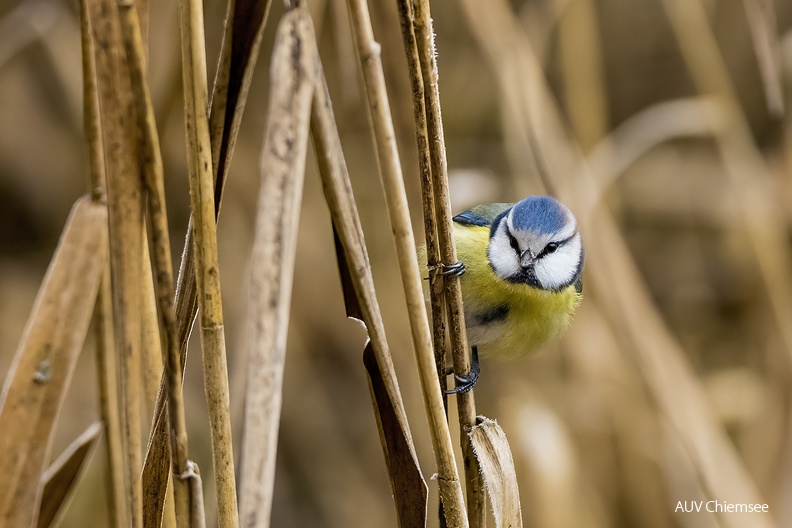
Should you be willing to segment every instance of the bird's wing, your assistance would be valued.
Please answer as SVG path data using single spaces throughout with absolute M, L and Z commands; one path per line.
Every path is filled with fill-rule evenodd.
M 469 225 L 486 227 L 491 225 L 494 220 L 498 215 L 512 207 L 514 203 L 490 203 L 478 205 L 453 217 L 453 221 L 462 225 Z

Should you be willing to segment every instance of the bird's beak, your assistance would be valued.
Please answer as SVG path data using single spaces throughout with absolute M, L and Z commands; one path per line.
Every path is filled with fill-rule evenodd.
M 527 249 L 521 253 L 520 258 L 520 264 L 522 268 L 528 268 L 534 265 L 535 258 L 533 254 L 530 249 Z

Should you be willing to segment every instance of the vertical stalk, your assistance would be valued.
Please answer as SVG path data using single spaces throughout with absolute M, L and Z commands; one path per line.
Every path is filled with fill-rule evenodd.
M 426 133 L 429 138 L 423 148 L 428 147 L 434 204 L 434 212 L 440 251 L 440 267 L 452 265 L 458 261 L 452 233 L 452 218 L 447 173 L 447 164 L 440 104 L 434 37 L 428 0 L 417 0 L 413 5 L 413 28 L 420 69 L 416 72 L 413 65 L 410 69 L 410 76 L 421 75 L 423 90 L 422 102 L 414 98 L 414 102 L 423 104 L 426 118 Z M 474 395 L 470 392 L 458 394 L 458 408 L 460 427 L 460 442 L 462 447 L 468 505 L 468 518 L 472 527 L 479 527 L 485 525 L 484 488 L 468 434 L 475 424 L 476 416 Z M 470 373 L 470 362 L 459 278 L 451 275 L 443 278 L 445 302 L 451 341 L 454 372 L 461 376 Z M 437 275 L 438 269 L 430 269 L 430 274 Z
M 218 505 L 218 518 L 220 526 L 233 528 L 239 525 L 238 517 L 230 413 L 230 405 L 219 267 L 217 251 L 215 208 L 215 188 L 212 170 L 212 153 L 208 117 L 208 96 L 202 3 L 198 0 L 180 0 L 180 11 L 185 111 L 189 164 L 191 207 L 194 231 L 195 265 L 200 315 L 205 387 L 211 428 L 213 459 Z
M 122 437 L 116 361 L 113 343 L 111 284 L 109 261 L 104 268 L 94 312 L 95 324 L 94 328 L 97 351 L 97 369 L 102 421 L 104 425 L 104 437 L 107 461 L 108 507 L 110 523 L 115 526 L 128 526 L 130 521 L 126 501 L 124 475 L 124 453 Z M 91 195 L 94 201 L 106 203 L 106 182 L 99 103 L 96 80 L 96 65 L 91 36 L 91 23 L 86 0 L 81 0 L 80 7 L 83 89 L 84 135 L 88 145 Z
M 143 193 L 136 139 L 134 107 L 120 31 L 117 6 L 112 0 L 88 0 L 93 38 L 95 45 L 98 91 L 100 102 L 107 178 L 110 248 L 115 349 L 120 357 L 120 382 L 124 413 L 122 419 L 126 451 L 125 472 L 130 513 L 130 525 L 134 528 L 142 528 L 142 488 L 139 476 L 142 466 L 141 423 L 141 380 L 140 357 L 141 350 L 140 311 L 140 259 L 143 223 Z
M 432 370 L 432 342 L 415 249 L 415 242 L 409 216 L 409 212 L 380 55 L 380 45 L 375 42 L 366 0 L 348 0 L 353 30 L 363 73 L 376 143 L 379 167 L 388 206 L 407 303 L 413 341 L 436 460 L 441 476 L 441 500 L 453 517 L 454 512 L 462 512 L 464 508 L 448 426 L 445 417 L 445 403 L 440 389 L 445 387 L 445 359 L 443 307 L 438 287 L 442 290 L 442 281 L 433 280 L 432 306 L 434 313 L 441 314 L 434 327 L 437 332 L 434 340 L 440 353 L 435 356 L 435 370 Z M 436 266 L 440 258 L 435 236 L 434 218 L 432 214 L 426 214 L 428 264 Z M 434 207 L 430 178 L 424 178 L 423 182 L 424 213 L 431 213 Z M 441 381 L 440 386 L 434 382 L 435 376 Z
M 189 517 L 190 493 L 187 483 L 180 477 L 188 472 L 188 444 L 183 399 L 181 391 L 182 379 L 173 302 L 173 276 L 164 192 L 164 175 L 157 131 L 145 71 L 145 60 L 137 11 L 131 0 L 122 0 L 119 4 L 124 41 L 130 66 L 130 74 L 135 98 L 143 158 L 148 207 L 151 220 L 154 249 L 154 262 L 156 269 L 156 297 L 160 308 L 159 313 L 165 334 L 165 347 L 162 352 L 164 368 L 168 378 L 168 392 L 172 466 L 174 475 L 173 482 L 177 524 L 186 527 Z

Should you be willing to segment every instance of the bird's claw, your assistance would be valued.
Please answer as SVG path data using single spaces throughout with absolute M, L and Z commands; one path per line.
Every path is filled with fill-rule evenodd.
M 473 347 L 470 371 L 465 375 L 458 375 L 454 374 L 454 377 L 457 382 L 456 388 L 445 390 L 444 394 L 459 394 L 468 392 L 474 388 L 479 377 L 480 372 L 480 368 L 477 347 Z
M 440 273 L 444 276 L 449 276 L 453 275 L 458 277 L 462 275 L 466 272 L 466 268 L 463 262 L 457 261 L 456 263 L 449 265 L 444 265 L 442 270 Z
M 478 379 L 479 373 L 471 370 L 471 372 L 464 376 L 455 375 L 454 377 L 458 383 L 455 388 L 446 390 L 443 392 L 446 394 L 455 394 L 466 393 L 473 389 Z

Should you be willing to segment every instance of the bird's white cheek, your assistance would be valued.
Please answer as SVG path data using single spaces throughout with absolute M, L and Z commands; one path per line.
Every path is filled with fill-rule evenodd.
M 506 248 L 491 246 L 489 250 L 489 259 L 492 266 L 499 276 L 505 278 L 519 272 L 520 268 L 516 253 L 510 247 Z
M 508 277 L 518 272 L 520 268 L 518 258 L 516 252 L 511 248 L 508 237 L 505 231 L 505 226 L 503 222 L 492 238 L 488 247 L 488 256 L 490 263 L 498 276 L 503 278 Z
M 579 245 L 573 244 L 569 244 L 564 246 L 556 252 L 543 258 L 536 266 L 536 276 L 539 282 L 547 289 L 556 289 L 570 282 L 574 277 L 578 268 L 580 257 L 580 250 Z

